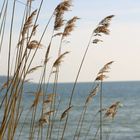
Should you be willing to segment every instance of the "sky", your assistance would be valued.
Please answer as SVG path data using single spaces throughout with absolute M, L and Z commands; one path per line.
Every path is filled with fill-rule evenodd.
M 140 11 L 140 1 L 138 0 L 103 0 L 73 0 L 73 6 L 69 12 L 65 13 L 64 19 L 69 19 L 74 16 L 78 16 L 81 20 L 77 21 L 75 29 L 67 39 L 71 43 L 67 44 L 63 44 L 62 52 L 69 51 L 71 52 L 65 57 L 63 62 L 60 68 L 59 82 L 72 82 L 75 80 L 78 69 L 83 55 L 92 32 L 96 27 L 99 22 L 105 17 L 109 15 L 116 15 L 111 22 L 110 29 L 110 35 L 102 37 L 103 42 L 97 45 L 91 44 L 86 58 L 79 77 L 78 82 L 89 82 L 94 80 L 97 75 L 98 71 L 103 67 L 103 65 L 110 61 L 114 61 L 108 74 L 106 74 L 110 77 L 106 81 L 125 81 L 140 80 L 140 73 L 139 75 L 140 67 L 140 30 L 140 17 L 139 19 Z M 53 1 L 45 1 L 42 8 L 39 21 L 39 31 L 35 38 L 39 38 L 39 37 L 53 11 L 56 6 L 62 0 L 55 0 Z M 13 47 L 16 46 L 18 34 L 19 34 L 19 26 L 21 23 L 21 16 L 23 12 L 24 6 L 17 1 L 16 4 L 16 9 L 14 27 L 13 43 Z M 53 21 L 52 21 L 42 43 L 44 47 L 38 51 L 37 55 L 33 63 L 33 66 L 39 65 L 43 60 L 43 58 L 39 56 L 44 56 L 48 41 L 50 35 L 52 31 Z M 0 71 L 1 75 L 6 75 L 7 69 L 6 65 L 7 61 L 5 52 L 7 52 L 7 43 L 6 38 L 8 38 L 8 33 L 5 37 L 4 47 L 2 49 L 0 57 Z M 34 82 L 38 82 L 40 75 L 40 71 L 32 74 L 29 78 L 33 79 Z M 56 59 L 56 51 L 52 51 L 50 57 L 52 62 Z M 32 10 L 36 9 L 40 1 L 36 0 L 33 3 Z M 58 40 L 56 39 L 53 44 L 54 45 L 54 49 L 58 50 Z M 9 6 L 8 21 L 10 21 L 11 11 L 11 6 Z M 7 33 L 9 30 L 9 22 L 7 22 Z M 15 49 L 12 50 L 13 57 L 14 55 Z M 25 0 L 19 0 L 24 3 L 25 3 Z M 1 8 L 1 2 L 0 5 Z

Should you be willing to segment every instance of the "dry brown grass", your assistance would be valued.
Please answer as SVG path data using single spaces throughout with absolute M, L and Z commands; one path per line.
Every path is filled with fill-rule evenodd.
M 0 140 L 12 140 L 16 139 L 18 133 L 18 139 L 20 139 L 21 134 L 26 123 L 28 116 L 31 116 L 29 120 L 30 125 L 30 129 L 27 135 L 28 135 L 29 140 L 34 140 L 37 131 L 37 139 L 43 140 L 43 133 L 44 129 L 46 133 L 45 138 L 51 140 L 53 135 L 55 120 L 59 111 L 59 106 L 61 103 L 61 99 L 58 104 L 57 95 L 57 88 L 59 80 L 59 73 L 61 70 L 60 66 L 65 59 L 63 58 L 69 53 L 68 51 L 62 52 L 63 44 L 64 40 L 71 34 L 75 27 L 76 22 L 80 19 L 76 16 L 68 20 L 65 20 L 64 17 L 65 12 L 69 11 L 72 5 L 72 0 L 65 0 L 56 6 L 53 11 L 52 15 L 48 20 L 44 29 L 39 39 L 34 39 L 38 30 L 40 25 L 38 23 L 40 16 L 40 12 L 43 5 L 43 0 L 41 0 L 38 6 L 38 10 L 32 10 L 33 1 L 29 0 L 24 4 L 25 8 L 24 13 L 22 16 L 22 22 L 19 33 L 17 44 L 15 47 L 15 58 L 11 61 L 11 57 L 12 49 L 14 49 L 12 45 L 13 31 L 13 24 L 15 21 L 14 13 L 16 9 L 15 6 L 16 0 L 14 0 L 12 10 L 11 29 L 10 33 L 9 46 L 8 65 L 7 80 L 1 87 L 0 92 L 4 92 L 4 94 L 0 107 L 2 111 L 2 118 L 0 128 Z M 110 15 L 101 20 L 95 29 L 93 30 L 85 51 L 80 64 L 68 102 L 66 108 L 59 117 L 60 126 L 63 121 L 63 129 L 61 133 L 61 140 L 65 139 L 65 135 L 67 129 L 68 119 L 71 111 L 74 107 L 72 104 L 73 97 L 80 73 L 89 49 L 91 44 L 97 44 L 104 41 L 99 38 L 103 35 L 109 35 L 110 32 L 109 27 L 111 21 L 114 15 Z M 110 65 L 114 62 L 112 60 L 106 64 L 102 68 L 93 82 L 93 86 L 90 93 L 88 95 L 83 104 L 83 109 L 79 119 L 74 138 L 75 140 L 77 132 L 78 134 L 77 140 L 81 137 L 80 136 L 86 112 L 88 108 L 89 103 L 92 103 L 93 98 L 101 91 L 102 87 L 102 83 L 106 77 L 106 73 L 109 73 Z M 24 101 L 23 94 L 24 96 L 24 86 L 25 82 L 28 82 L 27 77 L 30 74 L 37 71 L 40 67 L 41 71 L 40 77 L 33 101 L 30 101 L 31 106 L 30 107 L 20 130 L 18 128 L 20 124 L 22 114 L 25 109 L 20 107 Z M 50 36 L 50 40 L 47 38 L 49 40 L 46 48 L 42 48 L 42 41 L 46 36 L 46 30 L 54 17 L 54 22 L 52 32 Z M 0 15 L 0 27 L 4 28 L 5 21 L 7 8 L 6 5 L 9 0 L 4 0 Z M 41 56 L 43 60 L 43 64 L 32 66 L 37 53 L 40 48 L 45 49 L 45 56 Z M 105 116 L 113 118 L 116 114 L 118 106 L 118 101 L 107 109 Z M 48 65 L 48 61 L 51 55 L 52 55 L 52 51 L 57 51 L 57 56 L 53 62 L 49 61 L 51 64 L 51 66 Z M 55 37 L 59 37 L 58 49 L 54 49 L 52 45 L 55 40 Z M 53 81 L 52 93 L 48 92 L 49 83 L 52 77 L 54 82 Z M 39 125 L 40 126 L 36 127 L 36 120 L 38 120 Z M 37 110 L 40 110 L 39 119 L 38 117 Z M 46 123 L 47 128 L 43 128 Z M 59 125 L 58 134 L 60 131 L 60 127 Z M 2 42 L 2 38 L 1 40 L 0 45 Z M 98 83 L 95 85 L 96 81 Z M 101 105 L 101 110 L 103 109 Z M 49 76 L 47 77 L 47 73 Z M 59 140 L 59 133 L 58 138 Z

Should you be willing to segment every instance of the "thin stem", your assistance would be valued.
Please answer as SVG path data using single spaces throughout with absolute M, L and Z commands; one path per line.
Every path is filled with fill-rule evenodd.
M 102 106 L 103 102 L 103 99 L 102 86 L 103 81 L 101 80 L 100 94 L 100 140 L 102 140 L 102 134 L 103 136 L 102 132 L 103 134 L 102 129 L 102 124 L 103 126 L 102 122 L 103 124 L 102 116 L 102 112 L 103 104 Z
M 13 8 L 12 15 L 11 23 L 10 32 L 9 46 L 8 62 L 8 68 L 7 77 L 7 81 L 9 81 L 10 71 L 10 66 L 11 52 L 12 39 L 13 31 L 13 24 L 14 20 L 15 8 L 16 0 L 14 0 Z

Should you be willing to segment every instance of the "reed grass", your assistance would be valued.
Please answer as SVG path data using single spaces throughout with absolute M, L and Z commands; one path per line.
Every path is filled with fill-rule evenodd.
M 28 139 L 32 140 L 36 139 L 41 140 L 45 139 L 49 140 L 53 139 L 54 134 L 57 138 L 58 139 L 66 139 L 67 128 L 71 127 L 68 124 L 70 113 L 74 108 L 72 102 L 75 91 L 81 71 L 89 50 L 91 44 L 97 44 L 104 41 L 98 38 L 103 35 L 109 35 L 110 31 L 109 28 L 110 22 L 115 15 L 111 15 L 106 17 L 98 23 L 97 27 L 93 30 L 91 34 L 85 50 L 81 59 L 77 73 L 67 105 L 64 110 L 59 117 L 59 113 L 60 109 L 59 107 L 62 102 L 61 98 L 58 103 L 57 96 L 58 86 L 61 69 L 64 66 L 62 62 L 65 61 L 65 56 L 69 55 L 69 51 L 63 51 L 63 42 L 71 35 L 76 23 L 80 18 L 74 16 L 70 19 L 64 19 L 64 14 L 69 11 L 72 6 L 72 0 L 67 0 L 63 1 L 57 5 L 52 14 L 48 20 L 41 34 L 38 39 L 34 39 L 37 33 L 40 26 L 38 22 L 41 16 L 41 10 L 44 4 L 46 4 L 44 0 L 40 1 L 37 9 L 33 8 L 34 6 L 32 0 L 27 0 L 26 3 L 22 2 L 19 0 L 12 0 L 12 8 L 11 12 L 9 38 L 8 43 L 7 74 L 7 79 L 5 83 L 1 86 L 0 91 L 1 94 L 5 93 L 4 94 L 1 100 L 0 109 L 2 113 L 2 117 L 0 127 L 0 140 L 6 139 L 9 140 L 21 139 L 21 136 L 27 120 L 28 120 L 30 124 L 30 128 L 28 134 Z M 83 104 L 83 108 L 81 113 L 77 122 L 77 126 L 73 138 L 79 140 L 88 108 L 94 97 L 97 93 L 100 94 L 100 124 L 94 137 L 95 139 L 100 129 L 100 140 L 102 140 L 103 130 L 102 132 L 103 123 L 103 119 L 109 117 L 114 119 L 118 109 L 119 102 L 115 103 L 108 108 L 103 116 L 102 110 L 103 110 L 103 95 L 103 82 L 108 72 L 113 61 L 111 61 L 106 64 L 103 67 L 99 72 L 93 81 L 93 84 L 91 89 Z M 41 71 L 40 78 L 34 95 L 34 100 L 30 102 L 30 106 L 26 115 L 25 115 L 23 123 L 20 129 L 18 129 L 25 109 L 24 107 L 25 106 L 21 107 L 24 102 L 24 86 L 27 81 L 27 77 L 33 73 L 35 73 L 39 68 Z M 0 10 L 0 53 L 3 46 L 3 42 L 7 39 L 5 36 L 8 11 L 8 0 L 2 0 L 2 6 Z M 24 6 L 24 12 L 22 16 L 22 21 L 17 41 L 17 45 L 13 46 L 13 41 L 15 21 L 16 5 L 17 2 Z M 33 62 L 36 58 L 36 54 L 40 49 L 44 49 L 45 45 L 45 56 L 41 56 L 43 60 L 41 64 L 33 66 Z M 44 45 L 42 41 L 46 36 L 47 30 L 49 26 L 52 26 L 52 32 L 49 39 L 48 44 Z M 55 125 L 55 119 L 59 118 L 58 135 L 54 133 Z M 56 52 L 57 56 L 52 63 L 49 59 L 52 51 Z M 52 47 L 53 42 L 55 42 L 55 37 L 59 37 L 58 49 Z M 50 79 L 53 78 L 52 94 L 49 94 L 48 89 L 50 85 Z M 12 52 L 15 48 L 15 56 L 12 60 Z M 87 135 L 90 130 L 91 126 L 90 125 L 88 130 Z M 51 62 L 51 66 L 47 65 Z M 40 110 L 39 115 L 38 112 L 39 108 Z M 28 118 L 28 116 L 32 116 L 29 119 Z M 48 127 L 44 127 L 45 124 Z M 38 120 L 38 123 L 35 122 Z M 51 24 L 53 21 L 53 25 Z

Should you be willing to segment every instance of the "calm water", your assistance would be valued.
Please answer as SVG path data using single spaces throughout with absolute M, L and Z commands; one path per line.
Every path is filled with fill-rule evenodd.
M 113 102 L 120 101 L 123 105 L 123 107 L 119 108 L 119 109 L 116 116 L 114 120 L 106 120 L 104 121 L 103 130 L 104 134 L 103 135 L 103 140 L 109 139 L 110 140 L 140 140 L 140 82 L 107 82 L 103 84 L 103 106 L 106 107 L 110 106 Z M 65 136 L 65 140 L 72 140 L 74 135 L 79 116 L 82 110 L 85 101 L 85 97 L 87 97 L 92 86 L 92 83 L 78 83 L 75 91 L 73 101 L 72 103 L 73 107 L 70 112 L 70 118 L 69 116 L 68 126 L 66 130 Z M 90 128 L 91 128 L 88 134 L 87 140 L 92 140 L 96 132 L 99 125 L 99 116 L 97 113 L 99 109 L 99 95 L 97 95 L 88 107 L 87 112 L 85 116 L 85 120 L 83 126 L 80 136 L 80 140 L 85 140 L 85 134 L 86 136 L 90 126 Z M 68 100 L 72 89 L 73 83 L 68 83 L 64 84 L 59 84 L 58 87 L 58 92 L 57 90 L 58 95 L 57 100 L 61 100 L 61 104 L 59 106 L 59 110 L 57 114 L 56 115 L 53 132 L 52 139 L 55 140 L 57 137 L 58 133 L 58 129 L 60 126 L 60 133 L 59 131 L 60 137 L 62 131 L 65 120 L 61 122 L 61 125 L 59 122 L 60 116 L 61 114 L 67 107 Z M 21 127 L 24 121 L 24 119 L 27 113 L 28 117 L 24 126 L 23 131 L 20 138 L 21 140 L 25 140 L 29 138 L 29 133 L 28 135 L 30 123 L 31 113 L 29 113 L 28 112 L 31 105 L 34 98 L 33 94 L 29 92 L 32 92 L 36 90 L 37 84 L 26 84 L 24 89 L 25 95 L 24 93 L 24 98 L 22 106 L 24 107 L 24 109 L 18 131 Z M 38 122 L 40 110 L 40 106 L 37 111 L 36 126 L 37 126 Z M 45 137 L 46 133 L 47 125 L 44 126 L 44 130 L 43 132 Z M 48 93 L 52 93 L 52 85 L 50 85 L 49 88 Z M 38 127 L 35 129 L 37 130 L 39 128 Z M 3 115 L 1 114 L 0 114 L 1 117 Z

